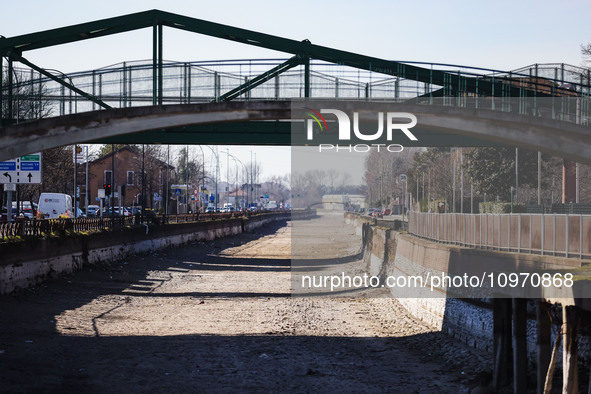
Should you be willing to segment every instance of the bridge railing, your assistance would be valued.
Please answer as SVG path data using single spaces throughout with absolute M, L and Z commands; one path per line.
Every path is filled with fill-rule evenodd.
M 419 82 L 401 69 L 398 77 L 314 60 L 310 66 L 309 84 L 310 97 L 330 99 L 364 99 L 398 101 L 417 99 L 429 104 L 436 98 L 442 98 L 445 105 L 466 107 L 466 97 L 496 97 L 492 100 L 478 102 L 480 107 L 501 111 L 515 111 L 516 106 L 506 100 L 530 97 L 531 91 L 562 97 L 552 102 L 552 117 L 564 120 L 577 107 L 579 123 L 588 124 L 591 89 L 591 71 L 563 65 L 534 65 L 512 72 L 474 68 L 466 66 L 407 62 L 411 65 L 429 67 L 431 73 L 442 71 L 459 78 L 459 82 L 449 81 L 427 83 Z M 162 103 L 167 104 L 179 104 L 217 101 L 224 94 L 252 80 L 270 68 L 283 63 L 286 59 L 262 59 L 196 62 L 164 62 L 163 69 Z M 78 113 L 100 109 L 99 105 L 79 95 L 55 81 L 27 68 L 14 68 L 13 86 L 4 84 L 0 87 L 5 101 L 12 97 L 11 112 L 6 104 L 0 110 L 4 119 L 27 120 Z M 151 105 L 155 98 L 152 63 L 148 61 L 133 61 L 94 70 L 66 74 L 56 73 L 57 77 L 115 108 Z M 238 100 L 286 100 L 305 97 L 305 68 L 299 66 L 274 77 L 237 97 Z M 477 80 L 475 91 L 466 90 L 466 82 Z M 489 91 L 483 86 L 492 84 L 497 85 L 497 91 Z M 515 96 L 515 89 L 519 89 L 519 95 Z
M 444 214 L 432 213 L 410 212 L 409 217 L 409 233 L 427 239 L 439 242 L 475 248 L 522 253 L 533 253 L 545 255 L 585 258 L 591 257 L 591 215 L 533 214 L 470 214 L 452 213 Z

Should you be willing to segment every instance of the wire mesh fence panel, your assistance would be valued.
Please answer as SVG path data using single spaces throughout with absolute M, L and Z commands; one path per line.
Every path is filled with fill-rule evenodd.
M 309 79 L 305 74 L 305 67 L 300 65 L 271 77 L 258 86 L 240 95 L 239 100 L 286 99 L 306 97 L 306 80 L 309 80 L 310 97 L 323 98 L 390 100 L 405 100 L 416 98 L 422 102 L 443 96 L 445 105 L 485 108 L 526 114 L 534 111 L 536 115 L 587 125 L 591 118 L 589 71 L 578 67 L 558 64 L 534 65 L 510 72 L 437 64 L 414 63 L 431 76 L 430 82 L 425 82 L 425 76 L 412 75 L 401 62 L 394 69 L 395 75 L 318 61 L 311 61 Z M 285 63 L 285 59 L 262 59 L 191 62 L 163 62 L 162 67 L 155 67 L 151 60 L 125 62 L 98 69 L 66 74 L 56 70 L 47 69 L 55 78 L 73 86 L 113 107 L 126 107 L 151 104 L 160 93 L 165 104 L 213 101 L 225 93 L 252 80 L 279 65 Z M 99 104 L 72 91 L 58 82 L 26 68 L 13 68 L 12 86 L 3 82 L 2 91 L 5 101 L 11 95 L 12 106 L 4 105 L 2 109 L 5 119 L 9 110 L 21 118 L 30 119 L 89 111 L 101 108 Z M 524 104 L 523 99 L 531 96 L 531 92 L 555 96 L 550 105 Z M 434 80 L 433 75 L 439 72 L 446 72 L 441 80 Z
M 591 215 L 570 215 L 522 214 L 442 214 L 410 212 L 408 230 L 411 234 L 429 239 L 434 241 L 486 249 L 528 253 L 556 255 L 572 257 L 591 257 Z

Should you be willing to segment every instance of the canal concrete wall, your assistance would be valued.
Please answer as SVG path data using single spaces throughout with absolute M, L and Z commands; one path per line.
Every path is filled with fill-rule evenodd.
M 471 249 L 437 243 L 375 225 L 372 219 L 345 212 L 345 222 L 356 227 L 363 238 L 364 259 L 367 271 L 372 275 L 378 276 L 383 280 L 388 277 L 394 278 L 403 277 L 407 279 L 413 275 L 438 275 L 459 274 L 458 267 L 462 267 L 478 265 L 480 269 L 502 270 L 529 269 L 533 266 L 549 269 L 581 264 L 575 259 L 568 259 L 550 256 L 541 256 Z M 392 295 L 415 317 L 429 326 L 441 331 L 472 347 L 487 351 L 493 352 L 493 314 L 490 298 L 466 297 L 451 298 L 444 292 L 427 289 L 411 289 L 392 286 L 387 286 Z M 536 333 L 535 320 L 531 317 L 528 321 L 528 352 L 532 357 L 536 351 Z M 531 307 L 531 316 L 535 313 Z
M 65 236 L 29 238 L 22 241 L 0 244 L 0 294 L 8 294 L 18 288 L 25 288 L 43 281 L 50 277 L 72 272 L 81 269 L 83 266 L 115 261 L 131 255 L 194 242 L 208 241 L 252 231 L 274 221 L 287 220 L 291 218 L 289 213 L 270 213 L 266 214 L 253 215 L 248 218 L 239 218 L 175 224 L 142 226 L 130 228 L 121 228 L 89 234 L 77 233 Z M 306 214 L 300 213 L 299 217 L 304 218 Z

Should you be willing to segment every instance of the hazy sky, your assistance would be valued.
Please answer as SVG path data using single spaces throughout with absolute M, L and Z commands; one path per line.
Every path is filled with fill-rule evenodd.
M 2 3 L 0 35 L 8 37 L 151 9 L 158 9 L 298 40 L 309 39 L 312 43 L 392 60 L 436 62 L 509 70 L 536 63 L 563 63 L 581 65 L 580 45 L 591 41 L 588 18 L 591 13 L 591 2 L 582 0 L 551 1 L 547 0 L 525 1 L 473 1 L 464 0 L 399 2 L 395 1 L 302 1 L 294 2 L 246 1 L 175 1 L 128 0 L 76 1 L 47 1 L 31 0 L 24 3 L 14 1 Z M 151 28 L 138 31 L 30 52 L 25 57 L 42 67 L 68 72 L 93 69 L 124 61 L 150 59 L 152 54 Z M 188 61 L 223 59 L 286 58 L 290 55 L 164 28 L 164 56 L 165 60 Z M 274 174 L 283 175 L 290 170 L 289 148 L 256 149 L 258 160 L 262 162 L 264 177 Z M 241 148 L 235 147 L 229 152 L 244 161 L 249 161 L 251 147 Z

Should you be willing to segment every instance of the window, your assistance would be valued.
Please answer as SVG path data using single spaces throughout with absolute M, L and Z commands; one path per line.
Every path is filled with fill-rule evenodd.
M 108 170 L 105 170 L 104 173 L 104 184 L 112 184 L 112 171 Z
M 127 185 L 131 185 L 130 186 L 134 185 L 134 171 L 127 171 Z

